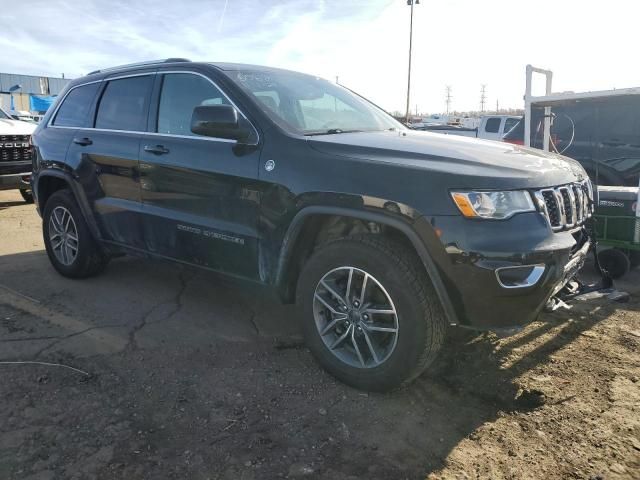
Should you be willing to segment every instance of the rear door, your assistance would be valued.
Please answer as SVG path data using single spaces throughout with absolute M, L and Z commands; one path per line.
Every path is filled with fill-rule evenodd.
M 259 194 L 257 178 L 259 154 L 257 130 L 246 146 L 232 140 L 199 136 L 190 131 L 191 116 L 195 107 L 201 105 L 232 104 L 231 100 L 209 77 L 194 71 L 160 71 L 157 76 L 153 103 L 150 113 L 149 129 L 140 147 L 141 188 L 143 205 L 143 220 L 146 249 L 156 254 L 249 278 L 258 278 L 257 233 Z
M 96 107 L 90 114 L 92 121 L 90 127 L 77 129 L 67 155 L 68 161 L 78 172 L 84 183 L 84 189 L 92 206 L 104 240 L 135 248 L 144 248 L 140 217 L 141 206 L 138 161 L 138 156 L 142 133 L 145 129 L 149 104 L 155 73 L 151 72 L 108 78 L 103 81 Z
M 34 138 L 34 144 L 39 153 L 39 158 L 47 162 L 51 162 L 56 165 L 63 165 L 70 145 L 78 129 L 87 126 L 89 114 L 102 82 L 98 81 L 73 87 L 64 96 L 49 120 L 47 126 L 43 125 L 37 129 Z

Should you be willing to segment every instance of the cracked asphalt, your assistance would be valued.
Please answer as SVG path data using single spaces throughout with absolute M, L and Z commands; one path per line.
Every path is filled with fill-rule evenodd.
M 366 394 L 344 386 L 322 371 L 302 344 L 294 307 L 280 305 L 270 293 L 255 286 L 167 262 L 129 257 L 115 258 L 102 276 L 80 281 L 61 278 L 50 265 L 43 249 L 40 220 L 32 205 L 25 205 L 17 192 L 0 192 L 0 405 L 0 479 L 238 479 L 305 478 L 340 479 L 496 478 L 640 479 L 640 272 L 634 272 L 618 285 L 632 294 L 628 304 L 613 304 L 603 299 L 576 303 L 571 310 L 547 314 L 511 338 L 451 329 L 445 350 L 434 366 L 409 388 L 386 395 Z

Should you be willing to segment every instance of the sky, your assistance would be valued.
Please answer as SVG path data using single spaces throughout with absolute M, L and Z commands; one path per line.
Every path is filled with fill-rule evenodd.
M 159 58 L 184 57 L 192 60 L 249 63 L 292 69 L 338 81 L 390 111 L 405 111 L 406 97 L 410 6 L 403 0 L 0 0 L 0 51 L 5 52 L 0 58 L 0 72 L 75 77 L 99 68 Z M 414 7 L 414 24 L 411 111 L 437 113 L 445 111 L 445 86 L 451 86 L 451 110 L 479 110 L 481 85 L 486 84 L 487 108 L 522 107 L 526 64 L 554 70 L 554 91 L 581 91 L 640 86 L 640 66 L 635 58 L 640 2 L 627 0 L 423 0 Z M 541 77 L 535 85 L 539 94 L 544 83 Z

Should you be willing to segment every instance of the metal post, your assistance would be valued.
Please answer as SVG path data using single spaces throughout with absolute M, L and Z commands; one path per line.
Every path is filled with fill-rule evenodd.
M 416 3 L 416 0 L 407 0 L 411 8 L 410 15 L 410 24 L 409 47 L 409 55 L 408 70 L 407 89 L 406 110 L 406 114 L 405 123 L 409 124 L 410 106 L 410 96 L 411 74 L 412 48 L 412 35 L 413 15 L 414 3 Z

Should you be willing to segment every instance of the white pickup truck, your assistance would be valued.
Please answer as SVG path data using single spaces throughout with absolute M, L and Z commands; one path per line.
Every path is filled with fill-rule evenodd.
M 452 125 L 428 125 L 415 128 L 417 130 L 428 131 L 438 133 L 472 137 L 491 140 L 501 141 L 504 135 L 510 131 L 520 120 L 522 116 L 504 115 L 486 115 L 481 118 L 478 128 L 468 128 Z
M 30 137 L 38 125 L 34 123 L 16 120 L 0 108 L 0 190 L 19 189 L 25 201 L 33 202 L 30 183 L 30 176 L 32 168 L 32 150 L 30 144 Z

